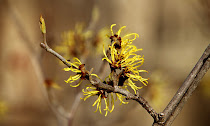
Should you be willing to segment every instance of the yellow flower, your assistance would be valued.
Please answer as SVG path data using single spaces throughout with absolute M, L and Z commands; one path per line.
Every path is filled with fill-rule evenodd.
M 67 83 L 72 83 L 77 80 L 81 78 L 80 82 L 76 85 L 69 85 L 72 87 L 77 87 L 81 84 L 82 80 L 86 79 L 87 70 L 86 72 L 84 65 L 86 64 L 82 64 L 80 60 L 79 59 L 74 57 L 73 60 L 75 61 L 73 62 L 66 61 L 70 64 L 71 64 L 71 67 L 69 68 L 64 68 L 64 71 L 71 71 L 77 74 L 75 75 L 73 75 L 68 78 L 69 79 L 64 81 Z
M 98 97 L 95 102 L 94 102 L 92 106 L 96 106 L 95 105 L 97 106 L 95 113 L 96 112 L 99 110 L 99 111 L 102 115 L 101 107 L 102 103 L 102 99 L 103 101 L 104 99 L 105 109 L 102 109 L 105 111 L 105 115 L 106 117 L 109 111 L 111 113 L 114 109 L 114 102 L 115 102 L 113 94 L 115 94 L 111 92 L 112 93 L 108 93 L 105 91 L 97 89 L 96 87 L 90 86 L 91 87 L 86 87 L 86 90 L 82 89 L 84 90 L 82 90 L 84 95 L 87 96 L 83 99 L 84 101 L 88 98 L 92 96 L 96 96 Z M 123 104 L 128 104 L 128 102 L 124 102 L 123 100 L 125 97 L 118 93 L 115 93 L 116 95 L 116 100 L 119 99 L 121 103 L 120 105 Z M 111 108 L 109 107 L 111 104 Z
M 132 81 L 139 81 L 145 86 L 147 86 L 148 82 L 148 79 L 144 78 L 138 74 L 142 72 L 148 72 L 145 70 L 138 70 L 136 69 L 130 70 L 129 67 L 125 67 L 127 68 L 123 69 L 124 71 L 123 70 L 124 76 L 126 76 L 128 78 L 126 82 L 125 80 L 124 86 L 128 85 L 129 86 L 134 90 L 134 91 L 136 95 L 136 91 L 142 88 L 143 86 L 140 87 L 136 86 L 134 82 Z
M 70 65 L 71 63 L 71 67 L 65 68 L 62 70 L 67 71 L 71 71 L 77 74 L 75 75 L 73 75 L 68 78 L 69 79 L 64 81 L 67 83 L 72 83 L 76 81 L 77 80 L 81 79 L 79 83 L 76 85 L 69 85 L 72 87 L 78 87 L 81 83 L 83 80 L 89 79 L 89 74 L 87 70 L 85 68 L 85 64 L 82 64 L 80 60 L 77 58 L 75 57 L 73 58 L 74 62 L 71 62 L 67 61 Z M 100 79 L 96 74 L 90 74 L 90 76 L 94 76 Z
M 62 43 L 61 45 L 56 47 L 55 50 L 60 53 L 63 53 L 64 55 L 64 57 L 69 58 L 73 56 L 74 57 L 79 57 L 87 52 L 85 45 L 87 40 L 92 37 L 92 32 L 90 31 L 85 31 L 84 33 L 84 24 L 82 23 L 77 23 L 75 26 L 75 30 L 71 30 L 63 33 L 62 36 Z
M 111 41 L 112 45 L 110 46 L 109 46 L 111 53 L 111 58 L 110 60 L 106 54 L 104 46 L 103 48 L 103 52 L 105 56 L 106 57 L 101 60 L 107 60 L 113 67 L 118 68 L 124 67 L 128 65 L 130 65 L 134 62 L 140 60 L 143 60 L 143 58 L 135 53 L 138 51 L 143 50 L 141 49 L 137 49 L 136 46 L 132 45 L 131 45 L 133 40 L 135 40 L 139 35 L 136 33 L 134 33 L 128 34 L 121 38 L 120 35 L 122 29 L 126 27 L 126 26 L 121 27 L 116 34 L 113 33 L 113 29 L 112 28 L 117 24 L 113 24 L 110 29 L 111 29 L 112 36 L 110 36 Z M 135 35 L 136 36 L 132 39 L 131 40 L 126 37 L 133 36 L 131 35 Z M 130 58 L 128 57 L 133 56 L 135 57 Z M 139 61 L 141 62 L 143 61 Z
M 111 41 L 111 46 L 109 46 L 109 49 L 111 54 L 108 56 L 106 55 L 105 48 L 103 48 L 103 52 L 105 56 L 106 57 L 101 60 L 107 60 L 105 61 L 109 62 L 111 69 L 118 69 L 123 70 L 120 76 L 118 86 L 124 86 L 124 89 L 126 86 L 130 86 L 134 91 L 135 93 L 135 95 L 137 90 L 142 88 L 135 85 L 136 84 L 132 81 L 138 81 L 142 82 L 146 87 L 148 83 L 147 79 L 144 78 L 139 75 L 139 73 L 144 72 L 148 72 L 145 70 L 138 70 L 138 69 L 144 62 L 144 57 L 136 54 L 137 52 L 143 50 L 141 49 L 137 49 L 137 47 L 133 45 L 132 44 L 133 40 L 135 40 L 138 35 L 139 34 L 133 33 L 126 35 L 121 39 L 120 34 L 122 29 L 126 27 L 125 26 L 121 27 L 116 34 L 114 34 L 112 28 L 117 24 L 113 24 L 110 29 L 111 29 L 112 36 L 110 37 Z M 126 38 L 133 35 L 135 35 L 136 36 L 132 39 L 130 39 Z
M 128 45 L 124 47 L 122 47 L 120 52 L 115 49 L 114 44 L 116 43 L 113 43 L 111 47 L 110 45 L 111 54 L 111 58 L 110 60 L 106 54 L 104 47 L 103 49 L 103 53 L 104 51 L 105 58 L 101 59 L 104 60 L 104 59 L 107 60 L 113 67 L 114 68 L 119 68 L 132 67 L 132 69 L 136 69 L 142 65 L 144 61 L 144 58 L 142 56 L 135 54 L 138 50 L 139 51 L 143 49 L 137 49 L 136 46 L 132 45 Z
M 111 32 L 111 36 L 107 36 L 111 39 L 111 42 L 116 42 L 115 47 L 120 49 L 122 45 L 123 46 L 124 46 L 128 44 L 132 44 L 132 42 L 137 38 L 135 37 L 139 37 L 140 36 L 136 33 L 131 33 L 126 35 L 122 37 L 120 37 L 120 36 L 122 29 L 124 29 L 126 26 L 121 27 L 114 35 L 113 28 L 116 24 L 112 24 L 110 28 Z M 130 36 L 134 36 L 134 38 L 133 39 L 129 39 Z
M 94 102 L 92 106 L 95 106 L 97 103 L 97 107 L 95 112 L 97 112 L 98 109 L 99 111 L 102 115 L 101 107 L 101 103 L 102 99 L 106 99 L 105 92 L 102 90 L 97 90 L 96 87 L 91 87 L 93 86 L 89 87 L 86 87 L 86 92 L 84 89 L 82 90 L 85 96 L 86 95 L 85 99 L 84 97 L 84 101 L 88 98 L 92 96 L 98 96 L 97 100 Z M 107 100 L 103 100 L 105 101 L 106 108 L 104 109 L 106 112 L 105 116 L 107 116 L 109 109 L 107 109 L 108 105 Z M 89 90 L 90 89 L 92 90 Z

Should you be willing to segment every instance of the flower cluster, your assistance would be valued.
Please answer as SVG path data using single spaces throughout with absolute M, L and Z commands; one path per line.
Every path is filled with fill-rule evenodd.
M 137 90 L 143 88 L 141 87 L 137 87 L 133 81 L 140 81 L 143 85 L 147 86 L 148 81 L 147 80 L 149 79 L 144 78 L 141 76 L 140 75 L 141 72 L 148 72 L 145 70 L 138 70 L 138 69 L 144 62 L 144 57 L 136 54 L 136 52 L 143 50 L 141 49 L 137 49 L 137 47 L 133 45 L 132 44 L 132 43 L 139 35 L 135 33 L 128 34 L 123 37 L 120 37 L 121 30 L 124 28 L 125 28 L 125 26 L 121 27 L 116 34 L 114 34 L 112 28 L 117 24 L 114 24 L 110 27 L 112 35 L 108 37 L 111 39 L 111 45 L 109 45 L 109 49 L 110 53 L 108 56 L 105 50 L 105 48 L 103 48 L 103 51 L 105 56 L 106 57 L 101 60 L 106 60 L 110 65 L 111 70 L 117 71 L 116 70 L 116 69 L 120 69 L 121 71 L 118 76 L 119 78 L 118 85 L 112 85 L 115 86 L 122 86 L 127 89 L 127 86 L 130 86 L 134 91 L 135 93 L 135 95 Z M 130 36 L 134 36 L 134 38 L 133 39 L 129 39 Z
M 79 83 L 76 85 L 69 85 L 72 87 L 78 87 L 81 83 L 83 80 L 87 80 L 89 79 L 89 71 L 86 70 L 85 65 L 84 63 L 83 65 L 79 59 L 74 57 L 74 59 L 73 57 L 74 62 L 67 61 L 67 63 L 71 64 L 71 67 L 65 68 L 62 70 L 67 71 L 71 71 L 77 74 L 74 75 L 69 77 L 68 80 L 65 80 L 66 83 L 71 83 L 75 82 L 75 81 L 80 79 Z M 95 76 L 98 77 L 96 74 L 90 74 L 91 76 Z
M 114 93 L 109 92 L 108 94 L 105 90 L 97 89 L 97 88 L 91 85 L 87 85 L 85 89 L 82 90 L 85 96 L 87 96 L 83 99 L 84 101 L 88 98 L 92 96 L 98 96 L 97 100 L 96 100 L 93 105 L 94 107 L 97 103 L 97 108 L 95 112 L 98 110 L 99 110 L 102 115 L 101 107 L 102 101 L 103 99 L 105 102 L 105 107 L 104 111 L 106 111 L 106 113 L 105 115 L 106 117 L 109 111 L 111 113 L 114 109 L 114 104 L 115 100 L 119 99 L 121 103 L 125 104 L 129 103 L 123 101 L 124 96 L 123 96 L 120 94 L 116 93 L 116 98 L 114 101 Z M 74 62 L 67 61 L 70 65 L 71 63 L 71 67 L 65 68 L 64 67 L 64 71 L 71 71 L 77 74 L 73 75 L 72 75 L 66 80 L 64 81 L 67 83 L 72 83 L 76 81 L 76 80 L 80 80 L 78 84 L 74 85 L 70 84 L 71 87 L 78 87 L 84 79 L 85 80 L 89 80 L 89 76 L 94 76 L 98 78 L 99 78 L 96 74 L 92 74 L 88 72 L 85 68 L 85 64 L 82 64 L 80 60 L 77 58 L 73 58 L 73 60 Z M 112 105 L 111 110 L 109 107 L 110 104 Z M 110 103 L 108 102 L 112 102 Z
M 86 97 L 85 96 L 84 101 L 88 98 L 92 96 L 96 96 L 98 97 L 96 101 L 94 102 L 92 106 L 95 106 L 97 103 L 97 107 L 95 112 L 97 112 L 98 109 L 101 114 L 102 114 L 101 108 L 102 100 L 104 100 L 105 107 L 104 111 L 106 112 L 105 115 L 106 117 L 109 111 L 111 113 L 114 109 L 114 103 L 118 98 L 120 101 L 122 105 L 122 103 L 124 104 L 128 104 L 128 102 L 124 102 L 123 99 L 125 97 L 118 93 L 115 93 L 115 100 L 114 98 L 114 94 L 113 92 L 109 92 L 109 93 L 103 90 L 97 89 L 97 88 L 92 86 L 92 85 L 89 86 L 87 86 L 85 90 L 83 88 L 83 92 Z M 109 108 L 109 107 L 111 103 L 111 108 Z
M 74 30 L 70 30 L 63 33 L 61 37 L 62 37 L 62 41 L 60 45 L 56 46 L 55 50 L 60 53 L 63 53 L 65 58 L 76 57 L 87 56 L 87 55 L 92 52 L 89 50 L 95 50 L 98 52 L 96 53 L 93 54 L 102 54 L 101 49 L 102 51 L 103 46 L 102 46 L 107 38 L 103 35 L 106 34 L 108 30 L 107 28 L 103 28 L 101 29 L 97 32 L 95 32 L 91 30 L 85 29 L 85 27 L 84 23 L 76 23 L 75 28 Z
M 67 58 L 74 57 L 78 57 L 82 55 L 87 53 L 88 51 L 85 45 L 87 40 L 92 36 L 92 31 L 89 30 L 85 31 L 85 25 L 82 23 L 77 23 L 75 26 L 75 30 L 72 30 L 64 32 L 61 37 L 62 37 L 62 44 L 58 46 L 56 46 L 55 50 L 60 53 L 66 54 L 63 56 Z
M 132 43 L 139 35 L 135 33 L 128 34 L 123 37 L 120 37 L 121 30 L 126 27 L 124 26 L 120 28 L 116 34 L 114 34 L 112 29 L 115 24 L 112 24 L 110 30 L 111 28 L 111 36 L 108 36 L 112 44 L 108 45 L 108 49 L 106 52 L 104 46 L 103 48 L 103 52 L 105 57 L 101 60 L 105 60 L 109 63 L 111 71 L 111 72 L 107 78 L 103 83 L 109 85 L 113 86 L 118 86 L 124 89 L 129 91 L 129 87 L 133 90 L 136 95 L 137 91 L 137 90 L 141 89 L 143 86 L 139 87 L 136 85 L 134 81 L 140 81 L 143 85 L 147 86 L 148 81 L 147 80 L 149 79 L 144 78 L 139 74 L 142 72 L 148 72 L 145 70 L 141 70 L 137 69 L 144 63 L 144 57 L 137 54 L 136 55 L 137 52 L 143 50 L 141 49 L 137 49 L 137 47 L 133 45 L 132 44 Z M 109 111 L 111 113 L 114 109 L 114 104 L 117 99 L 122 103 L 120 104 L 127 104 L 129 103 L 122 100 L 126 97 L 122 95 L 122 94 L 110 92 L 107 91 L 93 86 L 91 84 L 86 86 L 86 88 L 82 90 L 85 96 L 84 101 L 88 98 L 92 96 L 97 96 L 97 98 L 95 102 L 94 102 L 92 106 L 97 106 L 96 111 L 98 110 L 102 115 L 102 108 L 101 110 L 102 102 L 103 100 L 104 102 L 105 108 L 103 109 L 106 113 L 105 114 L 106 117 Z M 99 77 L 95 74 L 92 74 L 88 71 L 85 68 L 85 64 L 82 64 L 80 60 L 77 58 L 73 58 L 74 62 L 67 61 L 70 65 L 71 63 L 71 67 L 67 68 L 64 68 L 65 71 L 71 71 L 77 74 L 74 75 L 69 77 L 70 78 L 64 82 L 68 83 L 72 83 L 80 79 L 79 83 L 75 85 L 69 85 L 73 87 L 78 87 L 84 79 L 85 80 L 89 80 L 89 76 L 94 76 Z M 114 84 L 114 81 L 112 76 L 113 72 L 115 72 L 117 76 L 117 84 Z M 135 37 L 132 39 L 128 39 L 133 36 Z M 116 73 L 118 69 L 120 72 Z M 114 97 L 115 94 L 115 99 Z

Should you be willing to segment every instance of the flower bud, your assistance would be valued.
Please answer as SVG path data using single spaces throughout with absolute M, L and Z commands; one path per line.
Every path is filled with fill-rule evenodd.
M 41 14 L 40 19 L 40 29 L 44 35 L 46 32 L 46 28 L 44 19 Z

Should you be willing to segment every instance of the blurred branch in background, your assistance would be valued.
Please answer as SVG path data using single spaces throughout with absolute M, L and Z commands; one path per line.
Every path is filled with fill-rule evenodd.
M 19 36 L 23 39 L 24 45 L 26 45 L 27 46 L 29 50 L 30 60 L 36 75 L 37 75 L 38 81 L 41 85 L 41 89 L 45 97 L 47 102 L 52 110 L 55 114 L 57 118 L 58 122 L 58 125 L 63 125 L 61 119 L 59 118 L 67 119 L 68 121 L 69 126 L 72 125 L 72 122 L 77 109 L 79 105 L 81 100 L 80 101 L 81 96 L 81 92 L 77 92 L 75 99 L 69 113 L 66 111 L 63 106 L 56 101 L 56 97 L 54 96 L 54 92 L 51 88 L 53 87 L 49 87 L 45 88 L 43 85 L 45 82 L 46 81 L 42 71 L 41 68 L 39 61 L 40 56 L 39 48 L 36 48 L 34 40 L 32 39 L 31 38 L 24 23 L 27 23 L 25 22 L 24 22 L 20 14 L 19 10 L 15 10 L 18 9 L 14 7 L 9 4 L 7 9 L 10 17 L 15 23 L 17 27 Z M 84 30 L 87 31 L 91 29 L 94 29 L 96 22 L 97 24 L 98 16 L 99 16 L 97 11 L 98 11 L 96 5 L 93 10 L 92 15 L 91 22 L 90 20 L 88 27 Z M 86 60 L 84 56 L 82 60 Z M 88 44 L 88 41 L 85 41 L 86 44 Z
M 52 109 L 58 119 L 59 119 L 59 117 L 59 116 L 65 118 L 63 119 L 67 119 L 68 126 L 71 126 L 73 123 L 74 116 L 83 96 L 81 91 L 77 92 L 75 99 L 71 108 L 70 112 L 67 112 L 55 99 L 54 93 L 51 88 L 54 82 L 47 80 L 46 79 L 45 83 L 47 86 L 47 97 L 50 108 Z M 85 33 L 87 33 L 94 29 L 97 23 L 99 16 L 99 11 L 96 5 L 95 5 L 92 11 L 91 20 L 87 28 L 83 30 L 83 26 L 79 24 L 77 24 L 77 26 L 75 29 L 75 31 L 72 31 L 73 35 L 71 39 L 70 40 L 72 41 L 74 41 L 74 45 L 78 47 L 78 42 L 81 43 L 81 41 L 80 37 L 83 38 Z M 55 56 L 60 59 L 63 63 L 69 67 L 72 66 L 66 62 L 67 60 L 62 57 L 62 56 L 58 54 L 48 46 L 46 39 L 46 25 L 41 23 L 45 23 L 43 18 L 40 18 L 40 28 L 42 29 L 43 37 L 43 42 L 40 47 L 44 47 L 47 51 L 52 53 Z M 87 56 L 86 52 L 83 53 L 75 56 L 81 57 L 81 61 L 85 62 L 87 58 Z M 89 40 L 90 42 L 89 38 L 82 40 L 83 43 L 81 44 L 90 45 Z M 71 51 L 67 51 L 67 55 L 72 56 Z M 70 46 L 68 43 L 69 40 L 64 40 L 65 41 L 67 41 L 66 45 L 61 45 L 64 46 Z M 62 123 L 58 120 L 59 125 L 62 125 Z

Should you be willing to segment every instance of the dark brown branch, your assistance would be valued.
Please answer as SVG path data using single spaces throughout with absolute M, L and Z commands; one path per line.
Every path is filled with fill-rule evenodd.
M 208 45 L 208 46 L 199 60 L 191 72 L 185 80 L 181 87 L 179 89 L 176 93 L 173 98 L 169 103 L 163 112 L 165 116 L 164 115 L 165 125 L 171 125 L 174 120 L 178 114 L 179 114 L 183 107 L 186 102 L 192 94 L 193 92 L 196 88 L 202 78 L 208 70 L 210 66 L 210 45 Z

